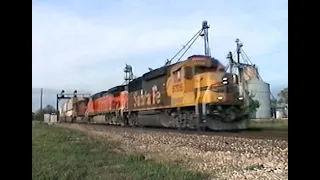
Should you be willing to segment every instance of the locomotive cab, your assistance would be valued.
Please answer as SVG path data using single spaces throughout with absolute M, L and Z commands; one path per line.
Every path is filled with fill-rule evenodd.
M 186 106 L 194 106 L 205 107 L 202 111 L 209 116 L 214 115 L 222 120 L 220 121 L 231 122 L 236 121 L 237 117 L 242 115 L 241 108 L 244 103 L 242 98 L 239 94 L 238 86 L 239 86 L 237 75 L 227 73 L 224 66 L 216 59 L 206 56 L 190 56 L 183 64 L 179 64 L 175 67 L 172 68 L 171 77 L 172 75 L 171 90 L 169 93 L 171 96 L 172 105 L 177 107 Z
M 227 73 L 224 66 L 217 60 L 209 57 L 204 56 L 201 58 L 190 57 L 191 62 L 190 65 L 185 67 L 185 77 L 187 81 L 191 80 L 198 97 L 198 103 L 215 104 L 241 104 L 242 99 L 239 95 L 238 88 L 238 79 L 237 75 L 233 74 Z

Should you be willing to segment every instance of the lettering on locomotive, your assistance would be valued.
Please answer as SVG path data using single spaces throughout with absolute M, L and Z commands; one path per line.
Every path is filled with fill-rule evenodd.
M 175 92 L 173 93 L 178 92 L 182 92 L 183 90 L 183 85 L 181 84 L 176 84 L 178 85 L 173 85 L 172 88 L 172 92 Z
M 151 89 L 152 92 L 144 92 L 144 91 L 142 88 L 139 95 L 138 91 L 137 91 L 133 93 L 134 103 L 134 107 L 138 107 L 147 105 L 148 106 L 156 104 L 160 104 L 161 100 L 161 94 L 157 86 L 155 84 Z

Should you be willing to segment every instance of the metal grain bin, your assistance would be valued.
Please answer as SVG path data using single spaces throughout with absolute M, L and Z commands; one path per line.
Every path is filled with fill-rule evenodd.
M 245 67 L 243 71 L 244 71 L 244 77 L 245 81 L 249 81 L 250 80 L 258 77 L 257 72 L 257 71 L 256 67 L 252 66 L 248 66 L 246 67 Z
M 276 118 L 279 119 L 286 117 L 285 116 L 284 108 L 280 107 L 281 108 L 277 108 L 276 111 Z
M 285 112 L 287 118 L 288 116 L 288 103 L 285 108 Z
M 256 78 L 252 78 L 249 82 L 248 80 L 248 88 L 249 92 L 254 94 L 255 95 L 254 99 L 259 101 L 260 105 L 256 112 L 255 118 L 270 118 L 271 116 L 271 110 L 270 91 L 270 85 Z
M 45 123 L 49 123 L 50 121 L 50 114 L 44 114 L 44 121 Z
M 57 115 L 55 114 L 51 114 L 50 119 L 50 123 L 57 123 Z

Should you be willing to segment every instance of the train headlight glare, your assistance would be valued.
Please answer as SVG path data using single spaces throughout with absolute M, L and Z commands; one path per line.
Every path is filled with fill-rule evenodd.
M 222 100 L 223 98 L 223 96 L 218 96 L 217 98 L 218 100 Z
M 223 77 L 222 80 L 225 81 L 229 79 L 227 77 Z
M 243 97 L 238 97 L 238 100 L 243 100 Z
M 221 82 L 225 85 L 229 83 L 226 81 Z

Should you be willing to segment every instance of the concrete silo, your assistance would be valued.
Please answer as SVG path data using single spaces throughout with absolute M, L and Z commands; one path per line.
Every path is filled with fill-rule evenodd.
M 247 82 L 247 87 L 249 92 L 254 95 L 254 99 L 259 101 L 260 105 L 260 106 L 257 110 L 254 118 L 270 118 L 271 116 L 271 109 L 270 90 L 270 85 L 257 78 L 252 78 L 248 81 Z

